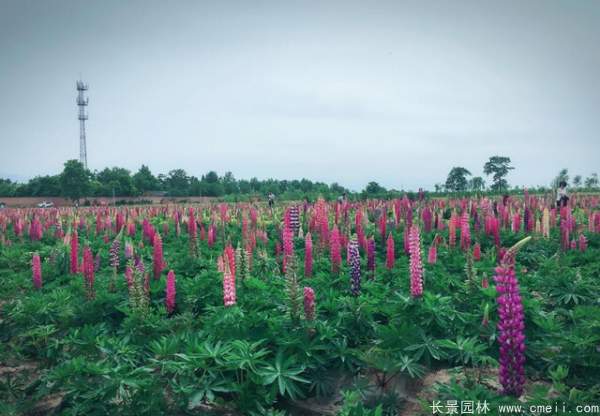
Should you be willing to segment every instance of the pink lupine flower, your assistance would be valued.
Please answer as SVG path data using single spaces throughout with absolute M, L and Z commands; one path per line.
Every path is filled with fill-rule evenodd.
M 225 261 L 225 271 L 223 277 L 223 292 L 224 306 L 228 307 L 236 304 L 236 293 L 235 276 L 232 274 L 228 264 Z
M 586 237 L 582 234 L 580 234 L 578 238 L 578 243 L 579 249 L 581 252 L 585 252 L 587 249 L 587 241 Z
M 167 312 L 168 314 L 172 314 L 175 308 L 176 286 L 175 274 L 173 270 L 170 270 L 167 275 L 166 288 L 166 298 L 165 300 Z
M 315 297 L 314 290 L 310 287 L 304 287 L 303 291 L 304 295 L 304 305 L 305 317 L 307 321 L 313 321 L 315 318 Z
M 95 297 L 94 288 L 94 260 L 92 252 L 90 248 L 86 246 L 84 249 L 83 258 L 83 271 L 85 282 L 86 289 L 88 298 L 91 299 Z
M 305 237 L 305 255 L 304 276 L 308 277 L 312 276 L 313 258 L 312 255 L 312 239 L 310 231 Z
M 341 262 L 341 249 L 340 234 L 337 226 L 334 226 L 331 234 L 330 243 L 330 257 L 332 269 L 332 273 L 336 274 L 339 273 Z
M 40 289 L 42 286 L 42 282 L 41 263 L 39 254 L 35 253 L 33 256 L 32 261 L 32 277 L 33 285 L 36 289 Z
M 432 228 L 432 213 L 428 205 L 423 209 L 422 214 L 422 218 L 424 226 L 424 231 L 428 233 L 429 232 L 431 232 Z
M 477 243 L 474 245 L 473 252 L 473 259 L 476 261 L 480 261 L 481 257 L 481 248 L 479 243 Z
M 461 220 L 461 229 L 460 244 L 462 250 L 467 251 L 470 247 L 471 241 L 470 226 L 468 213 L 464 210 Z
M 448 244 L 451 248 L 455 246 L 456 242 L 456 228 L 457 218 L 454 212 L 452 214 L 448 224 Z
M 429 248 L 428 255 L 428 263 L 431 264 L 436 264 L 437 260 L 437 245 L 435 241 L 435 239 L 430 246 Z
M 387 241 L 386 254 L 386 268 L 389 270 L 393 269 L 395 262 L 395 253 L 394 240 L 392 236 L 392 235 L 391 231 L 388 235 Z
M 154 236 L 153 253 L 153 265 L 154 279 L 158 280 L 164 268 L 165 264 L 163 256 L 163 249 L 162 240 L 159 234 L 157 232 Z
M 285 274 L 287 264 L 289 260 L 294 254 L 293 249 L 293 230 L 289 226 L 285 226 L 282 233 L 283 241 L 283 260 L 282 264 L 283 266 L 282 270 Z
M 72 275 L 78 273 L 79 265 L 78 242 L 78 236 L 77 231 L 73 231 L 71 235 L 70 244 L 70 271 Z
M 125 278 L 129 289 L 131 287 L 133 283 L 133 269 L 128 265 L 127 264 L 125 271 Z
M 413 225 L 410 230 L 409 238 L 410 250 L 410 271 L 411 293 L 412 297 L 420 297 L 423 293 L 423 268 L 421 256 L 420 237 L 419 229 L 417 225 Z
M 387 222 L 387 210 L 388 209 L 384 208 L 379 218 L 379 227 L 380 233 L 382 240 L 385 239 Z

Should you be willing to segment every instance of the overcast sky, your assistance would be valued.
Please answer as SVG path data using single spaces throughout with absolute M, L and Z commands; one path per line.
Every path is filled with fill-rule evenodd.
M 548 184 L 561 167 L 569 168 L 571 175 L 600 171 L 600 0 L 480 1 L 211 1 L 53 1 L 0 0 L 0 176 L 22 179 L 61 172 L 64 161 L 80 156 L 75 83 L 80 74 L 89 85 L 88 165 L 93 170 L 115 165 L 136 171 L 143 162 L 156 174 L 180 167 L 197 177 L 209 170 L 232 171 L 237 178 L 308 178 L 360 189 L 372 179 L 389 188 L 417 189 L 443 182 L 451 166 L 463 166 L 480 176 L 487 157 L 496 154 L 510 156 L 516 168 L 509 176 L 509 183 L 523 185 Z

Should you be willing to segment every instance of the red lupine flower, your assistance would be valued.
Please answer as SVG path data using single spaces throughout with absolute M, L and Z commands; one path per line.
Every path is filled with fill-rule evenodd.
M 293 255 L 293 231 L 288 225 L 284 226 L 282 235 L 283 239 L 283 260 L 282 264 L 283 266 L 282 270 L 285 274 L 287 262 Z
M 386 268 L 389 270 L 393 269 L 395 262 L 395 253 L 394 240 L 392 236 L 392 235 L 391 231 L 388 235 L 387 241 L 386 262 Z
M 153 249 L 153 266 L 154 278 L 155 280 L 159 279 L 160 275 L 164 268 L 165 264 L 163 256 L 163 251 L 162 240 L 159 234 L 157 232 L 154 236 Z
M 78 243 L 78 235 L 76 231 L 73 231 L 71 235 L 70 246 L 70 273 L 74 274 L 78 273 L 79 266 Z
M 41 289 L 42 285 L 41 263 L 39 254 L 35 253 L 33 256 L 32 261 L 32 278 L 33 284 L 36 289 Z
M 167 275 L 166 288 L 166 297 L 165 301 L 166 303 L 166 307 L 168 314 L 172 314 L 175 308 L 176 286 L 175 274 L 173 270 L 170 270 Z
M 477 243 L 474 245 L 473 252 L 473 259 L 476 261 L 480 261 L 481 257 L 481 248 L 479 243 Z
M 586 237 L 582 234 L 580 234 L 578 240 L 579 249 L 581 252 L 585 252 L 587 249 L 587 241 Z

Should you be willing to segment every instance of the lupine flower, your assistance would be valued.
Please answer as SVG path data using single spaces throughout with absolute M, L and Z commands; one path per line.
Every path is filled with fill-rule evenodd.
M 437 260 L 437 245 L 435 241 L 435 239 L 430 246 L 429 248 L 428 255 L 428 263 L 431 264 L 436 264 Z
M 580 234 L 578 240 L 579 251 L 584 252 L 587 250 L 587 241 L 586 237 L 582 234 Z
M 305 237 L 305 255 L 304 276 L 308 277 L 312 276 L 313 258 L 312 255 L 312 239 L 310 231 Z
M 473 259 L 476 261 L 480 261 L 481 257 L 481 247 L 479 243 L 477 243 L 474 245 L 473 252 Z
M 283 266 L 282 270 L 285 274 L 286 267 L 287 261 L 288 263 L 290 257 L 292 257 L 294 253 L 293 248 L 293 231 L 289 226 L 285 226 L 283 230 L 282 236 L 283 242 L 283 260 L 282 264 Z
M 423 268 L 421 256 L 420 239 L 419 229 L 417 225 L 413 225 L 410 230 L 409 238 L 410 250 L 410 271 L 411 293 L 412 297 L 420 297 L 423 293 Z
M 114 270 L 118 269 L 120 262 L 120 241 L 117 237 L 112 243 L 111 247 L 109 250 L 109 258 L 110 265 Z
M 194 213 L 194 209 L 191 207 L 189 208 L 188 229 L 188 236 L 189 240 L 190 252 L 193 256 L 197 256 L 197 242 L 196 244 L 197 236 L 197 225 Z
M 165 264 L 163 256 L 163 251 L 162 240 L 159 234 L 157 232 L 154 236 L 153 253 L 153 265 L 154 279 L 158 280 L 164 268 Z
M 387 216 L 387 209 L 384 207 L 381 214 L 379 218 L 379 227 L 380 233 L 382 240 L 384 239 L 386 234 Z
M 232 273 L 229 266 L 227 262 L 224 263 L 225 269 L 223 276 L 223 292 L 224 306 L 228 307 L 236 304 L 236 290 L 235 277 Z
M 168 314 L 172 314 L 175 308 L 176 286 L 175 274 L 173 270 L 170 270 L 167 275 L 166 288 L 166 296 L 165 301 L 167 312 Z
M 350 256 L 351 288 L 351 292 L 353 296 L 359 296 L 361 289 L 361 279 L 360 260 L 360 256 L 358 246 L 358 242 L 354 236 L 350 241 L 348 245 Z
M 499 379 L 505 394 L 518 397 L 522 394 L 525 381 L 524 369 L 525 357 L 525 351 L 524 318 L 522 301 L 519 291 L 519 285 L 515 274 L 514 263 L 516 251 L 532 237 L 527 237 L 508 250 L 500 264 L 495 270 L 495 277 L 499 318 L 498 327 L 498 341 L 500 345 L 500 362 Z
M 125 271 L 125 278 L 129 289 L 131 287 L 133 283 L 133 270 L 131 266 L 127 265 Z
M 461 249 L 465 251 L 470 248 L 471 240 L 470 228 L 469 217 L 466 209 L 463 213 L 461 220 L 461 232 L 460 241 Z
M 389 270 L 393 269 L 395 261 L 395 253 L 394 240 L 392 236 L 391 231 L 388 235 L 387 241 L 386 254 L 386 268 Z
M 92 252 L 90 248 L 85 246 L 83 256 L 83 271 L 85 282 L 86 289 L 88 298 L 92 300 L 95 296 L 94 289 L 94 260 Z
M 125 257 L 126 259 L 130 259 L 133 258 L 134 254 L 134 248 L 131 242 L 129 241 L 128 240 L 125 244 Z
M 340 234 L 337 226 L 334 226 L 331 234 L 330 243 L 330 257 L 332 268 L 332 273 L 336 274 L 339 273 L 341 262 L 341 251 Z
M 315 297 L 314 290 L 310 287 L 304 287 L 303 291 L 304 295 L 304 307 L 305 317 L 307 321 L 313 321 L 315 318 Z
M 70 246 L 70 273 L 74 274 L 78 273 L 79 266 L 78 243 L 78 236 L 77 231 L 73 231 L 71 235 Z
M 35 253 L 33 256 L 32 261 L 32 277 L 33 285 L 36 289 L 40 289 L 42 286 L 42 282 L 41 263 L 39 254 Z
M 448 224 L 448 243 L 451 248 L 455 246 L 456 236 L 456 228 L 457 218 L 454 212 L 452 214 Z
M 374 278 L 375 266 L 376 265 L 375 258 L 375 239 L 373 238 L 369 238 L 367 242 L 367 269 L 370 274 L 370 279 Z
M 432 213 L 429 207 L 427 206 L 423 209 L 422 214 L 422 218 L 425 232 L 431 232 L 432 228 Z

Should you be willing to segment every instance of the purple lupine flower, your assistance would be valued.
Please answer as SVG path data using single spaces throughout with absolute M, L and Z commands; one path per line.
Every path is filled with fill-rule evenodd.
M 358 246 L 358 242 L 354 236 L 349 243 L 350 262 L 351 288 L 351 292 L 353 296 L 359 296 L 361 289 L 361 279 L 360 260 L 360 256 Z
M 527 237 L 508 250 L 502 259 L 500 265 L 496 267 L 494 279 L 496 283 L 497 299 L 499 319 L 498 326 L 498 341 L 500 345 L 500 359 L 499 379 L 505 395 L 522 396 L 525 379 L 524 369 L 525 357 L 525 345 L 523 304 L 519 291 L 519 284 L 515 274 L 514 265 L 515 255 L 518 248 L 528 241 L 532 237 Z

